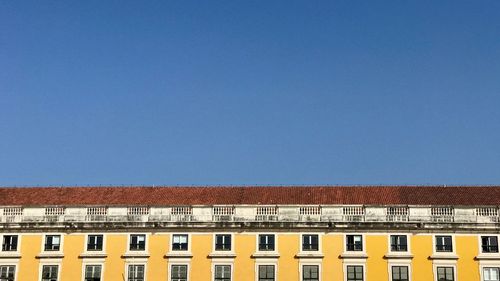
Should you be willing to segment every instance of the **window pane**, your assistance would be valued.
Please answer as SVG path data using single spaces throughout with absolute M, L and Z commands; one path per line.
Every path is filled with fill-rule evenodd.
M 302 269 L 303 269 L 303 281 L 318 281 L 319 266 L 315 265 L 304 265 Z

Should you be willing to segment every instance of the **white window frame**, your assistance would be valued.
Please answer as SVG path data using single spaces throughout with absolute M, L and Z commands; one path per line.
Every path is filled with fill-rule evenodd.
M 433 234 L 432 236 L 433 242 L 432 247 L 433 251 L 433 255 L 440 256 L 452 255 L 456 255 L 456 238 L 454 234 L 446 233 L 442 233 L 444 234 Z M 450 252 L 440 252 L 436 251 L 437 243 L 437 236 L 450 236 L 452 241 L 452 251 Z
M 97 262 L 99 261 L 94 262 L 90 261 L 84 261 L 82 264 L 82 279 L 80 280 L 85 280 L 86 266 L 101 266 L 101 275 L 100 277 L 101 281 L 105 280 L 104 279 L 104 262 L 101 261 Z
M 347 233 L 343 235 L 343 247 L 344 253 L 351 254 L 366 254 L 366 235 L 363 233 Z M 353 250 L 348 250 L 347 247 L 347 236 L 361 236 L 362 241 L 362 249 L 361 251 Z
M 317 261 L 303 261 L 299 262 L 299 280 L 302 281 L 303 281 L 303 267 L 306 266 L 318 266 L 318 281 L 322 281 L 322 263 Z
M 215 253 L 234 253 L 235 251 L 235 244 L 234 233 L 216 232 L 218 233 L 214 233 L 212 239 L 213 243 L 212 244 L 212 252 Z M 228 235 L 230 236 L 231 248 L 230 250 L 224 250 L 216 249 L 216 236 L 218 235 Z
M 230 266 L 230 272 L 231 276 L 230 277 L 230 281 L 233 281 L 234 279 L 234 263 L 232 262 L 227 262 L 221 261 L 219 262 L 213 262 L 212 265 L 211 270 L 212 268 L 211 275 L 211 280 L 214 281 L 215 281 L 215 270 L 216 266 Z
M 191 248 L 191 235 L 188 233 L 172 233 L 170 236 L 170 252 L 190 252 Z M 174 236 L 176 236 L 177 235 L 183 235 L 187 236 L 187 249 L 185 250 L 175 249 L 174 251 L 173 247 L 174 241 Z
M 498 268 L 499 270 L 499 275 L 500 273 L 500 263 L 495 263 L 493 264 L 481 264 L 480 269 L 480 281 L 485 281 L 484 276 L 484 269 L 487 268 Z
M 348 279 L 348 274 L 347 267 L 350 266 L 362 266 L 363 270 L 363 281 L 367 281 L 366 276 L 367 276 L 366 269 L 367 268 L 366 263 L 362 262 L 345 262 L 343 266 L 344 276 L 344 280 L 347 281 Z
M 278 251 L 278 235 L 275 233 L 260 233 L 256 234 L 256 252 L 261 253 L 277 253 Z M 274 250 L 260 250 L 259 246 L 260 242 L 260 236 L 262 235 L 273 235 L 274 237 Z
M 14 266 L 14 280 L 17 281 L 18 281 L 18 276 L 19 264 L 16 260 L 16 262 L 14 262 L 7 260 L 6 261 L 0 260 L 0 266 Z
M 148 234 L 146 233 L 129 233 L 127 241 L 127 253 L 144 253 L 148 252 L 148 247 L 149 243 L 148 238 Z M 145 236 L 145 245 L 144 250 L 131 250 L 130 248 L 132 239 L 131 239 L 133 235 L 141 235 Z
M 300 253 L 304 254 L 311 253 L 322 253 L 322 237 L 321 233 L 303 233 L 300 235 L 299 244 Z M 303 247 L 303 240 L 305 235 L 317 235 L 318 237 L 318 250 L 304 250 Z
M 392 276 L 393 278 L 392 272 L 392 268 L 393 266 L 402 267 L 408 267 L 408 281 L 412 281 L 412 268 L 411 261 L 406 262 L 408 263 L 398 262 L 389 262 L 388 265 L 389 280 L 392 281 L 393 281 Z
M 146 261 L 140 261 L 128 262 L 129 261 L 125 262 L 125 281 L 128 281 L 128 276 L 129 272 L 128 269 L 130 265 L 140 265 L 144 266 L 144 281 L 147 281 L 147 266 L 148 262 Z
M 389 233 L 388 236 L 388 253 L 392 253 L 395 254 L 399 253 L 406 254 L 411 253 L 411 246 L 410 239 L 410 235 L 406 233 Z M 393 251 L 391 247 L 391 236 L 406 236 L 407 244 L 407 250 L 405 251 Z
M 499 235 L 495 234 L 478 234 L 478 246 L 479 248 L 478 255 L 493 256 L 500 256 L 500 239 Z M 484 236 L 492 236 L 497 237 L 497 241 L 499 249 L 499 251 L 495 253 L 496 252 L 483 252 L 482 249 L 482 237 L 486 237 Z
M 437 269 L 439 267 L 452 267 L 453 269 L 454 278 L 453 281 L 457 281 L 457 267 L 456 263 L 448 263 L 445 262 L 441 263 L 434 263 L 433 266 L 433 273 L 434 277 L 433 280 L 436 281 L 438 280 Z
M 17 247 L 16 251 L 3 251 L 1 247 L 0 250 L 0 256 L 21 255 L 20 254 L 20 250 L 21 246 L 22 236 L 20 233 L 2 233 L 4 234 L 0 234 L 0 243 L 2 244 L 2 248 L 3 246 L 4 236 L 17 236 L 18 241 L 17 242 Z
M 102 233 L 89 233 L 85 235 L 84 253 L 101 253 L 105 252 L 106 246 L 106 235 Z M 89 241 L 89 236 L 99 236 L 97 235 L 103 235 L 102 248 L 101 250 L 88 250 L 87 246 Z
M 277 281 L 278 281 L 278 265 L 277 261 L 269 262 L 271 261 L 257 261 L 255 264 L 255 281 L 258 281 L 259 279 L 259 266 L 270 266 L 270 265 L 274 266 L 274 280 Z
M 63 253 L 64 241 L 64 234 L 62 233 L 47 233 L 43 235 L 42 243 L 41 247 L 42 253 L 51 255 L 52 253 L 57 254 Z M 47 236 L 58 236 L 60 237 L 60 241 L 59 250 L 53 251 L 47 251 L 46 252 L 45 247 Z
M 39 276 L 37 280 L 41 281 L 43 276 L 42 275 L 44 266 L 58 266 L 57 277 L 57 281 L 61 281 L 62 262 L 55 262 L 57 261 L 49 262 L 44 261 L 39 263 Z
M 187 267 L 187 271 L 186 280 L 190 280 L 190 263 L 188 262 L 177 262 L 173 261 L 168 263 L 168 281 L 171 281 L 172 279 L 172 266 L 185 266 Z

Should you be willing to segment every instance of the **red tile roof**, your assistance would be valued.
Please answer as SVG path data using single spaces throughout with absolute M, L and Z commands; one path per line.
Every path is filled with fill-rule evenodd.
M 147 205 L 151 206 L 170 205 L 206 205 L 229 204 L 352 204 L 379 205 L 500 205 L 500 186 L 257 186 L 219 187 L 168 187 L 26 187 L 22 188 L 14 187 L 8 187 L 0 188 L 0 205 L 7 206 L 68 205 Z

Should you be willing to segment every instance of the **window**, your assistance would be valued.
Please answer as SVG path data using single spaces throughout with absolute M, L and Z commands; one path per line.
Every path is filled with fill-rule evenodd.
M 187 281 L 187 265 L 172 265 L 171 268 L 171 281 Z
M 391 246 L 391 251 L 401 251 L 405 252 L 408 250 L 407 241 L 407 236 L 405 235 L 392 235 L 390 236 Z
M 188 249 L 188 235 L 186 234 L 174 234 L 172 237 L 172 250 L 177 251 L 187 251 Z
M 485 253 L 498 253 L 498 240 L 497 236 L 482 236 L 481 239 L 481 244 L 482 252 Z
M 452 267 L 437 267 L 437 281 L 454 281 L 454 268 Z
M 319 236 L 317 235 L 303 235 L 302 238 L 302 250 L 305 251 L 318 251 L 319 249 Z
M 453 251 L 452 242 L 452 237 L 450 236 L 436 236 L 436 252 L 451 252 Z
M 275 269 L 274 265 L 259 265 L 258 270 L 258 281 L 274 281 L 275 279 Z
M 85 281 L 101 281 L 101 273 L 102 269 L 101 265 L 87 265 L 85 268 Z
M 362 235 L 346 235 L 346 250 L 349 251 L 361 251 L 363 250 Z
M 303 265 L 302 270 L 302 281 L 319 281 L 319 266 L 317 265 Z
M 483 281 L 498 281 L 500 280 L 499 275 L 499 268 L 497 267 L 487 267 L 483 268 Z
M 2 251 L 17 251 L 18 241 L 18 236 L 16 235 L 5 235 L 3 236 Z
M 87 246 L 87 251 L 102 251 L 103 249 L 103 235 L 88 235 Z
M 215 268 L 215 272 L 214 281 L 230 281 L 231 279 L 231 266 L 229 265 L 216 265 Z
M 363 281 L 363 266 L 347 266 L 347 281 Z
M 145 250 L 145 243 L 146 237 L 145 235 L 141 235 L 133 234 L 134 235 L 130 235 L 130 250 L 134 251 Z
M 274 251 L 275 249 L 275 235 L 271 234 L 262 234 L 258 236 L 259 242 L 259 243 L 258 247 L 259 251 Z
M 408 266 L 392 266 L 392 281 L 409 281 Z
M 57 281 L 58 279 L 58 266 L 56 265 L 44 265 L 42 268 L 42 281 Z
M 216 234 L 215 237 L 215 250 L 219 250 L 230 251 L 231 249 L 231 235 L 229 234 Z
M 144 281 L 144 267 L 145 269 L 144 265 L 129 265 L 128 268 L 128 274 L 127 281 Z
M 11 265 L 7 266 L 0 266 L 0 280 L 5 281 L 14 281 L 15 271 L 15 266 Z
M 61 236 L 59 235 L 48 235 L 45 237 L 45 241 L 44 250 L 47 251 L 58 251 L 60 250 Z

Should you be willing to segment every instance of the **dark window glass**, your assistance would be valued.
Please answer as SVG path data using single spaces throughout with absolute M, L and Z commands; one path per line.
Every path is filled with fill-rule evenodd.
M 172 237 L 172 250 L 177 251 L 184 250 L 184 251 L 188 250 L 188 235 L 186 234 L 174 234 Z
M 5 235 L 3 236 L 2 251 L 17 251 L 18 240 L 18 236 L 16 235 Z
M 482 236 L 481 238 L 482 248 L 482 252 L 485 253 L 498 253 L 498 240 L 497 236 Z
M 274 265 L 259 265 L 258 271 L 258 281 L 274 281 L 275 279 L 275 272 Z
M 304 265 L 302 269 L 303 271 L 302 276 L 303 274 L 303 278 L 302 281 L 319 281 L 319 266 L 315 265 Z
M 437 281 L 454 281 L 454 268 L 452 267 L 437 267 Z
M 452 237 L 450 236 L 436 236 L 436 252 L 451 252 L 453 251 L 452 244 Z
M 3 281 L 14 281 L 15 267 L 16 266 L 10 265 L 8 266 L 0 266 L 0 280 Z
M 408 267 L 406 266 L 392 266 L 392 281 L 407 281 L 409 280 L 408 275 Z
M 102 251 L 103 249 L 103 235 L 90 235 L 88 236 L 87 247 L 87 251 Z
M 187 265 L 172 265 L 171 270 L 171 281 L 187 281 Z
M 363 249 L 362 235 L 347 235 L 346 238 L 346 247 L 347 251 L 362 251 Z
M 347 266 L 347 281 L 363 281 L 363 266 Z
M 231 250 L 231 235 L 227 234 L 217 234 L 215 237 L 215 250 L 223 250 L 227 251 Z
M 146 236 L 144 235 L 131 235 L 130 238 L 130 250 L 136 251 L 137 250 L 145 250 Z
M 144 265 L 129 265 L 128 270 L 128 276 L 127 281 L 144 281 Z
M 318 251 L 319 249 L 319 236 L 317 235 L 311 235 L 307 234 L 309 235 L 303 235 L 302 238 L 302 250 L 305 251 Z
M 267 234 L 263 235 L 259 235 L 259 250 L 262 251 L 274 251 L 275 249 L 275 235 L 270 234 Z
M 408 250 L 407 243 L 407 236 L 405 235 L 392 235 L 390 236 L 391 244 L 391 251 L 406 251 Z
M 61 236 L 59 235 L 47 235 L 45 238 L 45 243 L 44 250 L 47 251 L 58 251 L 60 250 Z
M 101 281 L 101 272 L 102 268 L 101 265 L 87 265 L 85 268 L 85 281 Z
M 58 273 L 58 266 L 56 265 L 44 265 L 42 268 L 42 281 L 57 281 Z
M 231 279 L 231 269 L 230 265 L 216 265 L 215 268 L 215 272 L 214 281 L 230 281 Z

